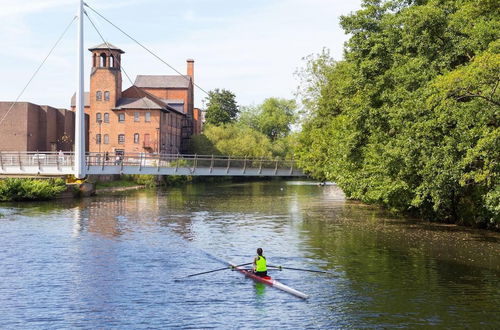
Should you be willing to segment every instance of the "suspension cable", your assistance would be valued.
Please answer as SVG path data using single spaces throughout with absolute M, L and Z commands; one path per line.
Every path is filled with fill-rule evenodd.
M 110 24 L 125 35 L 130 39 L 136 43 L 141 47 L 159 60 L 177 73 L 182 76 L 189 81 L 187 77 L 172 66 L 141 43 L 112 22 L 101 14 L 86 3 L 83 4 Z M 209 93 L 193 81 L 193 85 L 199 89 L 207 95 L 209 95 Z
M 87 12 L 84 12 L 87 18 L 98 34 L 107 47 L 109 52 L 111 53 L 111 49 L 108 42 L 107 42 L 94 23 L 90 17 Z M 136 90 L 138 92 L 138 96 L 140 95 L 138 87 L 133 83 L 130 77 L 125 70 L 121 62 L 117 57 L 116 59 L 120 68 L 124 73 L 127 78 L 131 84 Z M 145 98 L 141 98 L 143 101 L 146 107 L 146 109 L 150 110 L 151 108 L 144 99 Z
M 34 78 L 38 73 L 52 53 L 64 36 L 72 24 L 78 17 L 79 16 L 74 16 L 70 23 L 67 25 L 63 32 L 57 40 L 46 56 L 41 63 L 34 72 L 29 80 L 7 111 L 4 115 L 0 120 L 0 126 L 2 123 L 13 108 L 17 103 Z

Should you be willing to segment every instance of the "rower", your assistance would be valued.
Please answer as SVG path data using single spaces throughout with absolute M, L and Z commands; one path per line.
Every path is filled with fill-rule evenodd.
M 266 259 L 263 255 L 263 249 L 258 247 L 257 251 L 257 255 L 254 260 L 253 265 L 254 274 L 260 277 L 266 277 L 267 275 L 267 270 Z

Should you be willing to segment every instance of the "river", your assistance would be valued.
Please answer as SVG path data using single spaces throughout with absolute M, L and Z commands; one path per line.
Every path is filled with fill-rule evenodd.
M 393 216 L 377 208 L 346 200 L 340 189 L 334 185 L 320 186 L 306 181 L 267 181 L 269 182 L 190 184 L 182 187 L 118 193 L 79 200 L 0 205 L 0 327 L 5 329 L 24 328 L 34 329 L 63 328 L 194 328 L 350 328 L 375 327 L 500 328 L 500 234 L 448 225 L 430 224 Z M 334 274 L 324 274 L 287 270 L 269 272 L 278 280 L 309 295 L 307 301 L 273 288 L 256 283 L 229 269 L 186 279 L 181 277 L 194 273 L 225 267 L 213 256 L 239 263 L 251 262 L 258 246 L 263 248 L 269 264 L 328 271 Z

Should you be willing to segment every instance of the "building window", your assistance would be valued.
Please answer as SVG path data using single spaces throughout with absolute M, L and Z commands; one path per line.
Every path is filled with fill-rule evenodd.
M 134 122 L 138 122 L 140 121 L 139 116 L 139 112 L 134 112 Z
M 109 65 L 112 69 L 115 65 L 114 57 L 112 54 L 109 59 L 110 59 L 110 65 Z
M 124 122 L 125 120 L 125 115 L 124 113 L 120 113 L 118 116 L 119 122 Z
M 109 136 L 110 135 L 106 134 L 104 136 L 104 144 L 109 144 Z
M 121 144 L 125 144 L 125 134 L 119 134 L 118 137 L 118 143 Z
M 100 61 L 99 66 L 102 67 L 106 67 L 106 55 L 105 53 L 101 53 L 100 56 Z
M 151 120 L 151 112 L 146 112 L 145 115 L 145 122 L 150 122 Z
M 103 120 L 102 119 L 101 113 L 96 113 L 96 122 L 99 123 Z
M 96 134 L 96 144 L 101 144 L 101 134 Z
M 109 101 L 110 99 L 110 93 L 109 91 L 105 91 L 104 94 L 104 99 L 105 101 Z
M 97 91 L 96 94 L 96 101 L 102 101 L 102 93 L 101 91 Z
M 139 142 L 139 135 L 140 134 L 136 133 L 134 135 L 134 144 L 138 144 Z
M 109 123 L 109 113 L 104 113 L 104 121 L 105 123 Z

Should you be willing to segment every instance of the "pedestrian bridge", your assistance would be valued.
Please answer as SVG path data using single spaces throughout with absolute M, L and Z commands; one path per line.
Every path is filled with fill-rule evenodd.
M 217 176 L 270 176 L 279 177 L 292 176 L 296 177 L 305 176 L 301 170 L 297 169 L 293 160 L 285 160 L 262 158 L 233 157 L 229 156 L 201 155 L 133 153 L 124 154 L 104 153 L 87 153 L 85 167 L 87 175 L 138 174 L 161 175 Z M 0 151 L 0 175 L 19 176 L 48 176 L 69 175 L 75 173 L 74 153 L 48 152 L 12 152 Z

